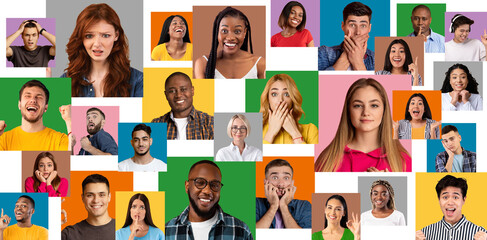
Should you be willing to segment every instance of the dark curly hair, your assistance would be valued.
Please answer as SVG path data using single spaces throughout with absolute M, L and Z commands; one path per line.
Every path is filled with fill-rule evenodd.
M 464 65 L 459 63 L 456 63 L 449 68 L 447 72 L 445 72 L 445 77 L 441 90 L 442 93 L 448 93 L 453 91 L 453 89 L 450 83 L 450 78 L 452 71 L 456 69 L 460 69 L 464 71 L 466 73 L 468 82 L 467 85 L 466 90 L 470 93 L 479 94 L 478 89 L 478 83 L 471 73 L 470 72 L 467 66 Z

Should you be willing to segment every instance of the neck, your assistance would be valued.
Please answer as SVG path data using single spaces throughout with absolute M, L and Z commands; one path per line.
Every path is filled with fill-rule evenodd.
M 182 38 L 180 39 L 175 39 L 171 38 L 168 43 L 167 41 L 166 44 L 166 48 L 182 50 L 184 49 L 184 43 Z
M 375 130 L 366 132 L 356 131 L 355 136 L 351 143 L 348 146 L 353 149 L 361 151 L 367 153 L 376 149 L 380 146 L 378 133 L 378 129 Z
M 190 108 L 184 111 L 180 112 L 174 112 L 173 110 L 172 114 L 173 112 L 173 117 L 176 118 L 187 118 L 191 112 L 193 108 L 193 107 Z
M 463 42 L 458 40 L 454 38 L 453 41 L 456 43 L 463 43 Z
M 37 121 L 33 123 L 32 123 L 28 121 L 23 118 L 22 120 L 21 129 L 26 132 L 33 133 L 41 131 L 45 129 L 46 128 L 43 124 L 43 120 L 42 118 Z
M 382 208 L 374 208 L 372 211 L 372 212 L 377 213 L 386 213 L 391 210 L 386 206 Z
M 454 153 L 455 155 L 459 155 L 462 154 L 462 147 L 460 146 Z
M 403 69 L 402 67 L 393 67 L 391 70 L 391 74 L 406 74 L 406 73 Z
M 141 156 L 142 155 L 135 154 L 132 158 L 133 162 L 137 164 L 144 165 L 150 163 L 154 158 L 150 155 L 150 151 L 148 151 L 145 155 Z
M 31 223 L 31 219 L 27 219 L 29 220 L 25 220 L 25 222 L 17 222 L 17 226 L 23 228 L 27 228 L 32 226 L 33 224 Z
M 86 220 L 90 225 L 95 226 L 100 226 L 108 224 L 112 219 L 109 215 L 108 212 L 104 212 L 106 213 L 101 216 L 95 217 L 97 216 L 92 216 L 88 215 L 88 217 Z
M 189 221 L 192 222 L 202 222 L 206 221 L 210 219 L 215 215 L 213 214 L 206 218 L 199 216 L 193 209 L 191 205 L 190 206 L 190 210 L 188 216 Z
M 410 122 L 413 123 L 420 123 L 421 124 L 426 122 L 426 120 L 422 119 L 411 119 Z
M 339 222 L 334 223 L 330 224 L 328 221 L 328 224 L 325 230 L 326 230 L 331 233 L 337 233 L 343 231 L 343 229 L 340 225 Z
M 244 51 L 240 49 L 238 49 L 240 50 L 233 54 L 228 54 L 222 53 L 221 55 L 221 59 L 238 59 L 242 58 L 242 57 L 245 52 L 246 51 Z
M 457 219 L 452 220 L 454 221 L 449 221 L 445 219 L 445 221 L 451 225 L 455 225 L 456 223 L 460 221 L 463 216 L 463 215 L 461 216 Z
M 103 62 L 97 61 L 91 61 L 92 65 L 90 72 L 90 74 L 89 74 L 92 79 L 90 79 L 91 81 L 99 79 L 104 79 L 109 70 L 109 63 L 106 61 L 101 61 Z
M 281 33 L 284 36 L 289 36 L 294 35 L 297 31 L 297 29 L 295 28 L 289 27 L 285 27 Z

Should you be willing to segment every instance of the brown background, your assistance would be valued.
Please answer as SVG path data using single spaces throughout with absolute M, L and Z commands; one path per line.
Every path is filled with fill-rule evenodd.
M 312 200 L 313 201 L 312 208 L 312 233 L 323 230 L 324 228 L 324 217 L 325 203 L 327 199 L 331 196 L 336 194 L 340 195 L 345 198 L 347 204 L 348 212 L 348 219 L 351 220 L 351 214 L 353 213 L 358 214 L 359 218 L 361 213 L 360 204 L 360 193 L 312 193 Z
M 418 67 L 419 73 L 422 79 L 423 85 L 425 84 L 424 67 L 424 43 L 421 38 L 413 37 L 375 37 L 375 71 L 383 70 L 384 66 L 385 55 L 388 47 L 391 42 L 396 39 L 403 39 L 408 45 L 410 49 L 412 56 L 413 63 L 417 55 L 418 59 Z
M 54 160 L 57 164 L 57 168 L 58 176 L 67 179 L 69 184 L 67 196 L 70 196 L 71 181 L 70 180 L 70 151 L 49 151 L 54 156 Z M 38 154 L 45 151 L 22 151 L 22 191 L 25 192 L 25 181 L 27 178 L 32 176 L 34 167 L 35 160 Z
M 213 22 L 220 11 L 221 11 L 228 6 L 193 6 L 193 37 L 194 41 L 193 46 L 193 59 L 195 60 L 204 55 L 208 56 L 211 50 L 212 36 Z M 266 39 L 265 18 L 265 6 L 231 6 L 241 11 L 246 15 L 250 22 L 253 48 L 253 54 L 257 56 L 261 56 L 265 57 L 265 43 Z

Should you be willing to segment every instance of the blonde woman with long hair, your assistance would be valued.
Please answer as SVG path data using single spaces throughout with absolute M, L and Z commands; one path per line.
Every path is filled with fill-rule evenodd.
M 348 90 L 344 104 L 340 121 L 335 137 L 332 141 L 321 153 L 315 163 L 315 172 L 330 172 L 335 171 L 342 172 L 346 172 L 411 171 L 411 158 L 406 150 L 397 139 L 393 139 L 393 122 L 389 104 L 387 94 L 383 86 L 378 82 L 371 78 L 363 78 L 354 82 Z
M 261 106 L 260 111 L 263 115 L 263 137 L 264 143 L 283 144 L 318 144 L 318 129 L 313 123 L 305 124 L 299 124 L 299 121 L 304 113 L 302 106 L 303 99 L 297 88 L 295 81 L 288 74 L 276 74 L 268 80 L 261 97 Z

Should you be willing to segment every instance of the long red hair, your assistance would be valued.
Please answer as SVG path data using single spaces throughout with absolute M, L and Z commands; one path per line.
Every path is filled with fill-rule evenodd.
M 129 97 L 131 86 L 129 82 L 130 76 L 130 65 L 128 41 L 121 26 L 120 20 L 117 14 L 109 5 L 103 3 L 101 4 L 92 4 L 85 8 L 79 15 L 77 19 L 75 28 L 69 39 L 66 50 L 69 62 L 68 66 L 65 70 L 67 74 L 72 80 L 72 97 L 82 96 L 82 86 L 87 86 L 92 85 L 88 82 L 83 80 L 83 76 L 87 76 L 90 72 L 92 67 L 91 59 L 86 50 L 83 44 L 85 34 L 89 27 L 103 20 L 112 25 L 118 34 L 118 40 L 114 42 L 114 45 L 110 54 L 107 59 L 109 66 L 109 71 L 105 78 L 103 89 L 103 93 L 104 97 Z

